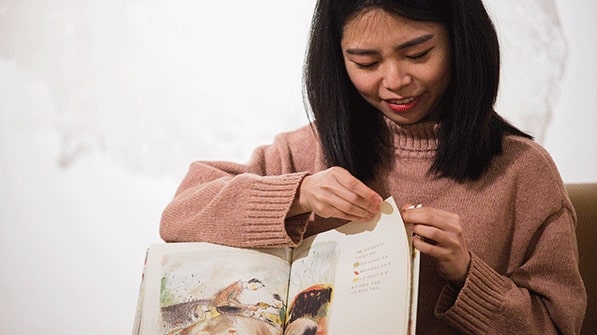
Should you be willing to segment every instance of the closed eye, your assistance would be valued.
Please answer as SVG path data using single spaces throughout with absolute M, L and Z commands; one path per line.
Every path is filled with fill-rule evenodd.
M 371 68 L 378 64 L 378 62 L 364 63 L 353 62 L 358 68 L 362 69 L 366 69 Z
M 407 55 L 406 57 L 413 60 L 419 60 L 423 58 L 429 54 L 429 52 L 434 48 L 432 47 L 422 52 L 411 55 Z

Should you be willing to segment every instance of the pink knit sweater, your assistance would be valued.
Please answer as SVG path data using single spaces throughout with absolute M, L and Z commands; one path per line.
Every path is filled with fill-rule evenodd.
M 575 214 L 555 165 L 546 151 L 533 141 L 511 136 L 504 139 L 504 153 L 493 160 L 488 173 L 478 181 L 461 183 L 445 178 L 433 178 L 427 174 L 437 148 L 436 128 L 431 122 L 404 127 L 391 124 L 395 148 L 394 164 L 380 169 L 377 180 L 369 184 L 384 197 L 392 195 L 399 207 L 405 203 L 419 203 L 458 214 L 463 222 L 466 241 L 472 255 L 472 262 L 463 288 L 455 287 L 437 275 L 432 258 L 422 256 L 421 265 L 417 333 L 422 334 L 579 334 L 586 307 L 586 292 L 578 270 L 578 254 L 575 233 Z M 247 165 L 228 162 L 194 162 L 172 200 L 163 213 L 160 231 L 164 241 L 205 241 L 236 246 L 255 247 L 296 246 L 304 237 L 343 224 L 337 220 L 321 218 L 307 214 L 291 218 L 285 218 L 304 175 L 326 169 L 317 139 L 309 125 L 297 130 L 277 136 L 273 144 L 257 148 Z

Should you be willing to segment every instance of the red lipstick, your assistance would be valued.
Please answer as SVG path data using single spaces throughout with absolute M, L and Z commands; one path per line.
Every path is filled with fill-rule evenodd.
M 397 113 L 404 113 L 409 111 L 412 109 L 419 103 L 420 99 L 418 96 L 417 98 L 413 98 L 404 100 L 399 102 L 394 100 L 390 100 L 386 101 L 386 103 L 390 109 Z

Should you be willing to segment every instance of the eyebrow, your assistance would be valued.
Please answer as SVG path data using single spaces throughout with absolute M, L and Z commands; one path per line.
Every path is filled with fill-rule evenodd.
M 435 36 L 432 34 L 426 34 L 403 43 L 398 46 L 395 50 L 400 50 L 408 48 L 417 45 L 421 44 L 433 38 Z M 368 55 L 375 54 L 375 51 L 366 49 L 351 48 L 346 50 L 346 53 L 352 55 Z

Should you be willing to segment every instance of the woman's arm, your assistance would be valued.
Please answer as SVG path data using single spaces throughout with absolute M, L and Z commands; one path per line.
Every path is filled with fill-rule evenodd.
M 450 284 L 445 287 L 436 306 L 436 315 L 464 334 L 578 334 L 583 321 L 586 304 L 586 293 L 578 269 L 578 257 L 573 217 L 572 213 L 565 207 L 547 219 L 536 233 L 535 238 L 529 245 L 526 261 L 512 272 L 504 275 L 497 272 L 477 256 L 473 254 L 466 279 L 462 286 Z
M 297 131 L 279 135 L 273 145 L 256 148 L 248 164 L 239 164 L 228 162 L 197 162 L 193 163 L 171 202 L 163 212 L 160 230 L 162 238 L 167 241 L 202 241 L 246 247 L 295 246 L 301 242 L 306 232 L 310 234 L 329 229 L 351 220 L 366 220 L 377 214 L 383 198 L 344 169 L 339 167 L 325 168 L 315 137 L 309 127 Z M 313 225 L 307 229 L 314 219 L 317 227 Z
M 194 162 L 173 199 L 164 210 L 160 226 L 161 237 L 167 242 L 200 241 L 246 247 L 291 246 L 298 244 L 301 240 L 307 224 L 308 214 L 286 219 L 287 213 L 293 201 L 299 184 L 306 173 L 293 173 L 271 176 L 264 176 L 248 172 L 240 172 L 247 167 L 230 163 L 213 164 L 202 162 Z M 235 173 L 226 172 L 224 168 L 234 167 Z
M 279 135 L 272 145 L 256 148 L 248 164 L 239 164 L 228 162 L 193 162 L 172 200 L 163 211 L 160 227 L 161 237 L 167 242 L 200 241 L 247 247 L 292 246 L 297 245 L 302 239 L 307 226 L 309 213 L 286 218 L 301 182 L 315 167 L 317 145 L 311 132 L 307 128 L 298 131 Z

